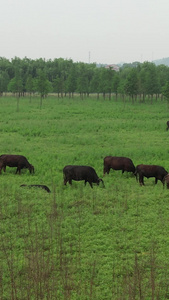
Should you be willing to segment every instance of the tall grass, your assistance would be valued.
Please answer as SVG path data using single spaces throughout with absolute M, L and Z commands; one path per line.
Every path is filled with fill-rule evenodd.
M 108 155 L 126 156 L 131 158 L 135 165 L 142 163 L 149 164 L 159 164 L 169 170 L 169 137 L 165 127 L 168 116 L 167 106 L 165 102 L 157 101 L 153 105 L 127 102 L 90 99 L 62 99 L 48 98 L 43 101 L 43 106 L 39 110 L 39 99 L 20 99 L 19 107 L 16 111 L 16 99 L 4 97 L 0 99 L 0 131 L 1 137 L 0 154 L 8 153 L 25 155 L 35 168 L 35 174 L 31 175 L 26 169 L 21 171 L 21 175 L 15 175 L 15 169 L 7 167 L 6 172 L 0 175 L 1 188 L 0 197 L 0 235 L 1 239 L 0 252 L 0 299 L 131 299 L 169 299 L 168 267 L 169 255 L 169 236 L 168 232 L 169 224 L 169 191 L 160 182 L 155 186 L 153 178 L 145 179 L 145 187 L 140 187 L 134 176 L 127 174 L 122 175 L 120 171 L 112 171 L 104 177 L 105 189 L 100 186 L 95 186 L 92 190 L 89 185 L 84 186 L 84 182 L 73 182 L 73 186 L 63 186 L 62 168 L 67 164 L 81 164 L 94 166 L 99 177 L 103 177 L 103 158 Z M 20 184 L 47 184 L 52 191 L 51 195 L 40 189 L 32 189 L 20 188 Z

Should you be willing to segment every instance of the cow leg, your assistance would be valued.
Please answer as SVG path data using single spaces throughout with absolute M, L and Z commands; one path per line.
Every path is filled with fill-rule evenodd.
M 142 174 L 139 174 L 139 182 L 141 186 L 144 185 L 144 178 Z
M 108 167 L 104 167 L 103 173 L 103 177 L 106 173 L 109 174 L 110 170 L 110 168 Z
M 159 179 L 155 178 L 155 184 L 157 184 L 158 180 Z
M 138 173 L 136 171 L 134 174 L 136 178 L 137 183 L 138 181 Z
M 69 179 L 69 184 L 72 185 L 72 179 Z
M 92 182 L 89 182 L 89 183 L 91 187 L 92 189 L 93 187 Z
M 0 171 L 3 169 L 4 172 L 6 172 L 6 165 L 4 166 L 2 166 Z
M 2 164 L 0 167 L 0 175 L 1 173 L 2 168 L 4 170 L 4 166 Z M 5 172 L 6 171 L 4 171 L 4 172 Z
M 68 180 L 67 179 L 65 175 L 64 177 L 64 185 L 66 185 Z
M 89 183 L 92 189 L 93 187 L 92 182 L 91 182 L 87 180 L 86 179 L 84 183 L 86 187 L 86 183 L 89 182 Z
M 21 174 L 21 170 L 20 167 L 17 167 L 16 173 L 15 173 L 16 175 L 19 171 L 19 176 Z
M 108 168 L 107 173 L 108 175 L 110 172 L 110 168 Z
M 164 177 L 161 181 L 163 185 L 164 188 L 165 185 L 165 181 Z
M 0 168 L 0 175 L 3 168 L 4 173 L 6 170 L 6 166 L 3 166 L 3 164 Z
M 64 180 L 63 184 L 64 182 L 64 185 L 66 185 L 68 180 L 67 179 L 66 175 L 64 174 L 63 178 Z

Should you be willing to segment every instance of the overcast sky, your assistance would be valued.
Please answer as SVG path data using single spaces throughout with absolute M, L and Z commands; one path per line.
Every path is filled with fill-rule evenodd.
M 140 62 L 149 61 L 162 58 L 169 57 L 169 0 L 65 0 L 0 0 L 0 56 L 10 59 L 15 57 L 35 59 L 41 58 L 50 59 L 58 58 L 71 59 L 75 62 L 91 62 L 112 64 L 114 63 L 140 61 Z

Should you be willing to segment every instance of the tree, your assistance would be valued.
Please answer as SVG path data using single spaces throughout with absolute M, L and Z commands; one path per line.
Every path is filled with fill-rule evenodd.
M 39 91 L 40 97 L 40 109 L 42 106 L 42 99 L 47 96 L 47 95 L 51 89 L 51 85 L 49 81 L 46 76 L 45 72 L 41 70 L 40 69 L 37 80 L 36 81 L 36 86 L 38 93 Z
M 99 98 L 99 93 L 101 92 L 100 89 L 100 69 L 98 68 L 96 68 L 93 73 L 93 74 L 90 84 L 90 92 L 93 93 L 97 93 L 97 98 Z
M 125 86 L 126 80 L 122 78 L 121 78 L 118 86 L 118 90 L 117 88 L 118 93 L 122 96 L 124 102 L 125 100 Z
M 4 95 L 3 94 L 3 92 L 7 92 L 7 89 L 9 81 L 9 76 L 7 72 L 8 71 L 0 71 L 0 96 Z
M 160 89 L 159 88 L 159 79 L 157 71 L 157 68 L 154 63 L 146 62 L 145 61 L 142 65 L 140 73 L 141 84 L 143 93 L 143 101 L 145 97 L 145 95 L 149 95 L 149 98 L 151 95 L 151 102 L 152 104 L 153 95 L 159 93 Z
M 131 69 L 127 77 L 125 84 L 125 90 L 128 95 L 132 97 L 132 103 L 133 101 L 133 97 L 137 95 L 138 91 L 138 83 L 137 72 L 136 68 L 132 68 L 134 69 Z
M 76 70 L 74 65 L 72 65 L 70 70 L 69 73 L 68 77 L 66 81 L 67 90 L 69 94 L 69 98 L 72 95 L 73 98 L 73 93 L 75 92 L 76 88 Z
M 116 100 L 117 100 L 118 90 L 119 84 L 120 82 L 119 73 L 116 72 L 113 78 L 112 86 L 113 92 L 114 92 L 116 96 Z
M 155 68 L 157 68 L 157 72 L 159 80 L 159 91 L 161 94 L 162 89 L 165 85 L 166 83 L 169 79 L 169 68 L 167 66 L 163 65 L 160 65 Z
M 19 98 L 23 89 L 23 85 L 22 78 L 20 72 L 19 68 L 18 70 L 17 68 L 15 72 L 15 77 L 11 79 L 8 85 L 8 91 L 13 92 L 11 93 L 17 94 L 17 95 Z
M 109 77 L 110 73 L 109 75 L 109 70 L 103 67 L 101 68 L 100 69 L 100 74 L 99 87 L 100 91 L 103 93 L 103 97 L 105 100 L 106 93 L 110 93 L 110 84 Z
M 152 63 L 149 63 L 149 68 L 147 72 L 147 84 L 146 82 L 147 88 L 147 94 L 151 96 L 151 102 L 152 104 L 153 95 L 158 93 L 159 91 L 159 85 L 158 81 L 157 70 L 156 66 Z
M 108 69 L 105 70 L 107 71 L 105 75 L 106 75 L 107 87 L 107 91 L 109 95 L 109 100 L 111 99 L 111 95 L 113 86 L 113 79 L 115 72 L 110 66 Z
M 17 102 L 17 113 L 19 110 L 19 101 L 21 94 L 23 90 L 23 83 L 20 70 L 18 67 L 16 67 L 15 72 L 15 77 L 11 79 L 8 85 L 8 90 L 15 94 L 16 94 Z
M 30 103 L 31 101 L 31 95 L 34 89 L 34 85 L 32 76 L 33 75 L 29 74 L 26 81 L 26 89 L 28 93 L 29 91 L 30 99 Z
M 89 81 L 87 76 L 87 72 L 86 65 L 83 63 L 79 63 L 78 65 L 77 82 L 77 90 L 80 94 L 80 95 L 83 100 L 83 95 L 89 92 Z
M 58 74 L 55 79 L 53 81 L 53 86 L 54 92 L 57 92 L 58 94 L 58 98 L 61 92 L 61 97 L 63 97 L 64 82 L 63 77 L 64 76 L 59 77 Z
M 168 80 L 162 89 L 162 93 L 165 98 L 166 98 L 168 104 L 169 106 L 169 82 Z

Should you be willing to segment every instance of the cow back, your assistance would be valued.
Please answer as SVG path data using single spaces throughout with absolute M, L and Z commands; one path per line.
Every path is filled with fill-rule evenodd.
M 108 156 L 104 158 L 104 166 L 106 166 L 115 170 L 122 170 L 135 173 L 135 167 L 132 160 L 130 158 L 126 157 L 110 156 Z

